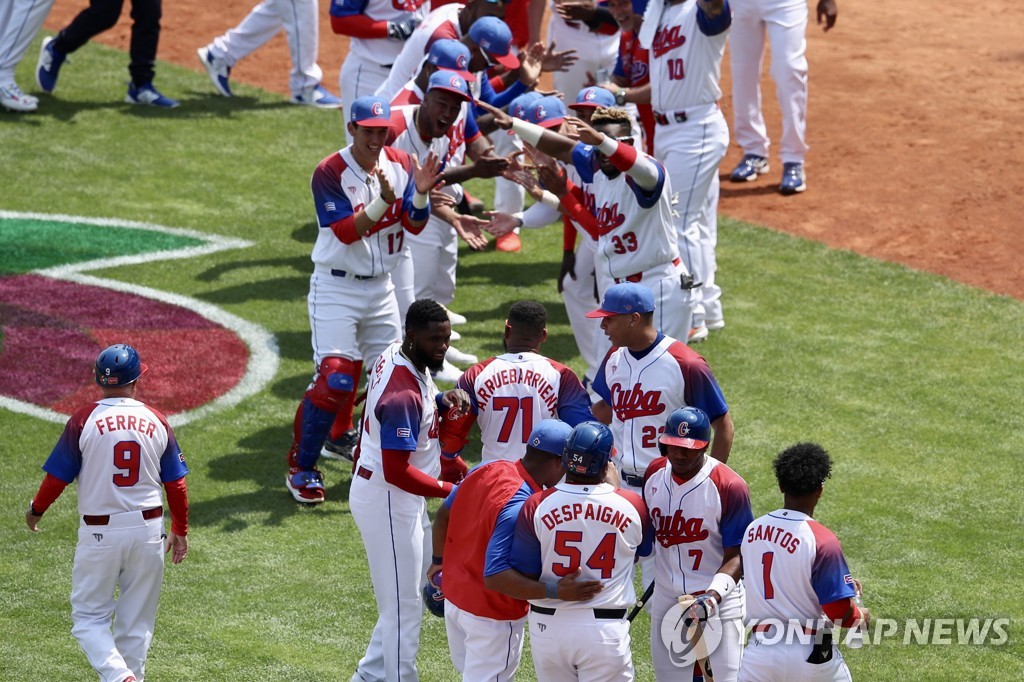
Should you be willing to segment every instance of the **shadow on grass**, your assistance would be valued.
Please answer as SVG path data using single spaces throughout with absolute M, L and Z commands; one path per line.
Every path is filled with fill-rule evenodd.
M 184 98 L 168 95 L 180 100 L 180 106 L 172 109 L 129 104 L 123 101 L 124 95 L 113 95 L 109 100 L 63 100 L 59 96 L 43 95 L 40 99 L 39 108 L 36 112 L 16 115 L 23 122 L 38 126 L 47 118 L 70 123 L 79 113 L 101 110 L 114 110 L 126 115 L 142 118 L 175 118 L 184 119 L 195 118 L 228 117 L 236 112 L 256 110 L 271 110 L 296 106 L 285 100 L 266 100 L 248 96 L 238 96 L 226 98 L 193 90 L 185 94 Z

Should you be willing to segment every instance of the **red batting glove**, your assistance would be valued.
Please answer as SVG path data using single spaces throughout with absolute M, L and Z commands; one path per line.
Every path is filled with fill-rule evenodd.
M 440 480 L 454 484 L 460 483 L 465 477 L 468 472 L 468 465 L 459 455 L 454 458 L 449 458 L 441 456 L 441 473 Z

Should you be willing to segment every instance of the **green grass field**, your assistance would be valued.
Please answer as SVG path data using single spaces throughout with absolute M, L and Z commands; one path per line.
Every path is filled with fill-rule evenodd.
M 363 652 L 376 616 L 363 548 L 346 503 L 349 473 L 337 463 L 324 463 L 328 502 L 315 509 L 299 508 L 282 486 L 293 413 L 308 379 L 311 352 L 305 299 L 315 227 L 308 182 L 315 163 L 342 144 L 340 114 L 291 106 L 280 97 L 239 85 L 233 101 L 213 96 L 205 75 L 161 65 L 158 85 L 183 106 L 168 112 L 123 106 L 125 56 L 91 45 L 64 69 L 56 98 L 44 97 L 37 115 L 0 114 L 0 209 L 140 220 L 249 240 L 256 245 L 197 258 L 102 270 L 93 274 L 198 298 L 272 331 L 279 345 L 282 363 L 271 384 L 255 398 L 176 430 L 190 463 L 191 553 L 185 564 L 168 567 L 147 678 L 154 682 L 347 680 Z M 777 451 L 798 440 L 820 440 L 837 461 L 817 517 L 838 534 L 874 615 L 900 621 L 899 633 L 846 656 L 857 680 L 1024 680 L 1024 598 L 1014 590 L 1023 561 L 1021 483 L 1024 479 L 1024 304 L 925 274 L 723 219 L 718 256 L 729 326 L 698 348 L 712 365 L 731 405 L 737 430 L 731 465 L 750 483 L 756 515 L 780 506 L 768 463 Z M 25 530 L 22 513 L 42 477 L 40 468 L 62 427 L 9 411 L 0 411 L 0 538 L 0 681 L 96 679 L 70 632 L 70 570 L 77 526 L 74 487 L 47 513 L 37 536 Z M 510 302 L 524 297 L 546 303 L 551 319 L 547 354 L 582 369 L 553 281 L 560 257 L 560 230 L 527 233 L 522 253 L 462 253 L 455 309 L 470 318 L 459 347 L 484 357 L 500 351 L 501 322 Z M 1011 618 L 1006 645 L 975 646 L 903 644 L 904 619 Z M 442 622 L 427 615 L 418 659 L 423 680 L 453 680 Z M 638 679 L 652 680 L 644 617 L 633 640 Z M 20 368 L 29 380 L 43 382 L 61 366 L 42 349 L 38 366 Z M 32 83 L 33 50 L 18 72 L 22 85 Z M 119 255 L 115 242 L 97 245 L 98 254 Z M 534 678 L 528 653 L 519 679 Z M 487 186 L 474 184 L 473 193 L 489 198 Z

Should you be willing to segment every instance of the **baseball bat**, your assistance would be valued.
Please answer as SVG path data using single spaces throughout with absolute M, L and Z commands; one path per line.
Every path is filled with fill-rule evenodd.
M 704 682 L 714 682 L 714 677 L 709 657 L 707 653 L 702 657 L 698 654 L 696 661 L 700 666 L 703 672 Z M 703 627 L 699 619 L 694 618 L 693 623 L 690 627 L 694 628 L 694 632 L 692 636 L 695 649 L 699 652 L 703 646 Z M 695 598 L 690 594 L 679 596 L 678 601 L 684 612 L 695 602 Z
M 631 623 L 643 608 L 646 602 L 652 597 L 655 585 L 654 581 L 652 581 L 641 597 L 636 603 L 627 617 L 627 621 Z

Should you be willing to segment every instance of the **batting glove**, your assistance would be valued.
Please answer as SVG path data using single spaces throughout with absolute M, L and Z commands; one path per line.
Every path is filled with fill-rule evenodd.
M 713 617 L 718 612 L 718 602 L 716 598 L 708 594 L 703 594 L 696 597 L 692 605 L 688 608 L 686 618 L 684 622 L 688 628 L 694 621 L 703 623 Z
M 399 21 L 391 21 L 387 22 L 388 38 L 392 40 L 405 42 L 410 37 L 420 22 L 416 19 L 404 19 Z

